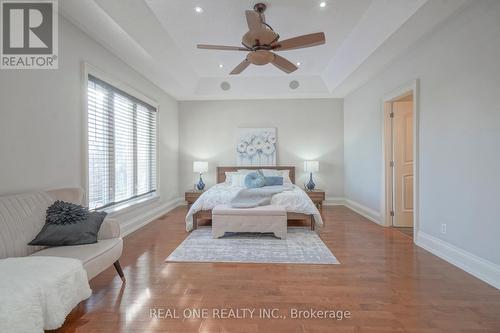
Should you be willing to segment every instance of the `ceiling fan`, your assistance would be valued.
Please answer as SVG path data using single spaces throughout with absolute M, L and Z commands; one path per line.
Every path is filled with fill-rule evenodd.
M 280 41 L 280 37 L 265 20 L 264 12 L 268 6 L 262 3 L 258 3 L 254 6 L 254 10 L 246 10 L 245 13 L 249 31 L 243 35 L 242 40 L 243 47 L 199 44 L 196 46 L 200 49 L 224 50 L 233 51 L 245 51 L 249 52 L 244 60 L 232 70 L 230 74 L 239 74 L 251 64 L 258 65 L 265 65 L 270 63 L 288 74 L 293 72 L 298 68 L 293 63 L 271 51 L 282 51 L 310 47 L 320 45 L 325 43 L 325 34 L 322 32 L 304 35 Z

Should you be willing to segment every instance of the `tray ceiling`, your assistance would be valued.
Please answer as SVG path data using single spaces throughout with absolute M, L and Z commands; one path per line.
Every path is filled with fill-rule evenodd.
M 411 43 L 417 40 L 462 4 L 460 0 L 438 4 L 425 0 L 327 0 L 323 8 L 317 0 L 279 0 L 267 1 L 266 20 L 283 39 L 324 30 L 327 41 L 325 45 L 302 49 L 279 52 L 282 56 L 300 65 L 298 70 L 288 75 L 271 65 L 249 67 L 241 74 L 233 77 L 227 74 L 245 58 L 246 52 L 201 50 L 195 47 L 198 43 L 240 46 L 241 37 L 247 30 L 244 11 L 253 7 L 254 2 L 238 0 L 86 0 L 65 0 L 59 2 L 62 14 L 96 40 L 172 96 L 180 100 L 205 99 L 341 97 L 364 82 L 392 59 L 406 50 Z M 383 52 L 382 60 L 368 66 L 372 57 Z M 289 82 L 296 80 L 299 84 L 298 88 L 292 89 Z M 229 83 L 229 89 L 224 90 L 220 85 L 224 82 Z

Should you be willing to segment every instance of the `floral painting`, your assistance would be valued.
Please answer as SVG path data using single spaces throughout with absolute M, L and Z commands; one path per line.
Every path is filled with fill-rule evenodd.
M 276 155 L 277 143 L 276 128 L 238 128 L 237 137 L 237 144 L 236 148 L 237 156 L 237 166 L 276 166 Z

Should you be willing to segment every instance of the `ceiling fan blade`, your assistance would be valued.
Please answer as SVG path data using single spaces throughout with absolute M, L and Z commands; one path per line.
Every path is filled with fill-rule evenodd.
M 250 31 L 262 29 L 262 20 L 260 16 L 256 11 L 251 10 L 247 10 L 245 11 L 247 23 Z
M 292 63 L 286 59 L 278 55 L 274 54 L 275 57 L 272 63 L 275 66 L 288 74 L 297 70 L 297 66 L 296 66 Z
M 233 69 L 230 73 L 232 75 L 239 74 L 244 70 L 250 65 L 250 61 L 249 61 L 246 59 L 245 59 Z
M 325 35 L 322 31 L 318 33 L 315 33 L 296 37 L 280 41 L 273 47 L 275 51 L 289 50 L 310 47 L 320 45 L 325 43 Z
M 198 43 L 197 48 L 202 49 L 221 50 L 240 51 L 249 51 L 249 50 L 243 47 L 230 46 L 212 45 L 203 44 L 199 44 Z

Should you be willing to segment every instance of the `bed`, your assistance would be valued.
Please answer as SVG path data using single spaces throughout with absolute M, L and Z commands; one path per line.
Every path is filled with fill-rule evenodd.
M 189 231 L 196 229 L 198 219 L 212 219 L 212 209 L 219 204 L 229 204 L 232 198 L 238 193 L 241 188 L 231 186 L 225 183 L 226 179 L 226 172 L 234 172 L 240 169 L 252 170 L 265 169 L 289 170 L 290 179 L 294 186 L 289 190 L 273 195 L 271 204 L 285 207 L 287 214 L 287 220 L 302 220 L 311 223 L 312 230 L 315 226 L 322 226 L 323 222 L 319 211 L 309 197 L 299 186 L 295 185 L 295 167 L 291 166 L 269 167 L 247 167 L 238 166 L 234 167 L 217 167 L 217 184 L 212 187 L 201 195 L 192 205 L 189 210 L 186 217 L 186 230 Z

